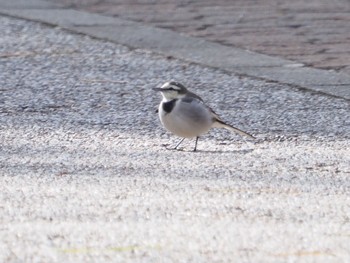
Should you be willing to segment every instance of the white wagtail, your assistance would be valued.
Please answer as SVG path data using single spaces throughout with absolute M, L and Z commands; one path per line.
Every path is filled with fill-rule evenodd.
M 180 137 L 183 137 L 180 142 L 176 145 L 175 150 L 182 143 L 185 138 L 192 138 L 196 137 L 195 146 L 193 151 L 196 151 L 199 136 L 207 132 L 212 128 L 224 128 L 232 132 L 254 139 L 255 138 L 251 135 L 222 121 L 218 115 L 209 107 L 205 104 L 202 98 L 186 89 L 183 85 L 177 82 L 172 81 L 166 83 L 159 88 L 153 88 L 153 89 L 162 93 L 163 100 L 161 102 L 158 110 L 160 121 L 167 130 Z

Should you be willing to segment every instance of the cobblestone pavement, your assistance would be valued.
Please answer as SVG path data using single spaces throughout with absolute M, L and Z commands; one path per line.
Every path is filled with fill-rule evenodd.
M 119 17 L 145 23 L 159 27 L 169 29 L 223 44 L 271 55 L 287 58 L 313 67 L 338 71 L 350 74 L 350 0 L 312 0 L 308 1 L 300 0 L 293 1 L 271 0 L 254 1 L 239 0 L 235 1 L 223 0 L 212 0 L 196 1 L 188 0 L 176 1 L 164 0 L 142 1 L 116 0 L 62 0 L 65 6 Z M 53 2 L 57 0 L 46 0 Z

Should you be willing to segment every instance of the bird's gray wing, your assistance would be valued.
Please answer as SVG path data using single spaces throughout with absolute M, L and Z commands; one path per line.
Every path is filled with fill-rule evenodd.
M 202 98 L 194 93 L 193 93 L 189 91 L 186 93 L 185 99 L 186 98 L 194 98 L 199 100 L 203 102 L 204 102 Z
M 185 103 L 191 103 L 195 101 L 197 99 L 198 101 L 198 99 L 194 97 L 187 96 L 181 99 L 181 101 Z
M 187 96 L 183 98 L 182 99 L 183 102 L 188 103 L 192 103 L 196 101 L 197 102 L 201 104 L 207 108 L 213 115 L 214 119 L 220 120 L 221 121 L 220 117 L 218 116 L 212 108 L 205 104 L 203 100 L 198 96 L 196 94 L 192 93 L 192 94 L 196 96 Z
M 213 120 L 214 127 L 220 128 L 224 128 L 241 135 L 246 136 L 252 139 L 255 139 L 255 137 L 237 128 L 230 125 L 225 122 L 215 113 L 213 109 L 212 109 L 203 102 L 203 100 L 200 100 L 194 97 L 186 97 L 181 100 L 185 103 L 191 104 L 192 103 L 196 104 L 198 106 L 200 104 L 205 107 L 211 112 Z M 194 113 L 190 113 L 193 114 L 194 116 Z M 198 115 L 197 119 L 199 117 Z

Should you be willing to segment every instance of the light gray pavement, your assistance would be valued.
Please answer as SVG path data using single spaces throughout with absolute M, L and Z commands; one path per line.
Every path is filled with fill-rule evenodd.
M 257 46 L 264 47 L 269 46 L 263 40 L 262 34 L 267 35 L 270 42 L 277 43 L 277 47 L 272 45 L 262 54 L 255 52 L 264 50 L 249 47 L 251 39 L 247 33 L 241 41 L 246 41 L 248 46 L 223 43 L 219 39 L 236 39 L 227 36 L 236 32 L 236 28 L 232 28 L 232 16 L 222 9 L 224 5 L 208 0 L 208 10 L 198 7 L 193 14 L 199 14 L 203 11 L 207 13 L 209 9 L 225 13 L 222 20 L 218 18 L 216 12 L 212 11 L 215 17 L 198 15 L 213 22 L 226 24 L 227 28 L 223 30 L 224 34 L 220 36 L 221 31 L 214 27 L 211 31 L 216 32 L 212 37 L 210 32 L 201 34 L 207 30 L 194 29 L 191 23 L 197 20 L 182 9 L 189 24 L 189 31 L 182 34 L 176 19 L 165 24 L 170 15 L 162 11 L 165 7 L 161 4 L 143 2 L 135 5 L 128 3 L 121 3 L 100 1 L 91 7 L 91 1 L 73 1 L 68 0 L 63 2 L 38 0 L 16 0 L 10 1 L 0 0 L 0 13 L 16 17 L 42 22 L 85 34 L 101 39 L 105 39 L 134 48 L 145 49 L 171 57 L 179 58 L 186 61 L 220 69 L 244 76 L 250 76 L 280 83 L 288 84 L 296 88 L 306 89 L 334 96 L 350 99 L 350 76 L 346 66 L 348 50 L 348 34 L 343 33 L 348 29 L 347 16 L 339 12 L 340 6 L 346 11 L 349 5 L 342 0 L 332 9 L 328 4 L 322 5 L 325 10 L 337 10 L 336 15 L 331 11 L 325 11 L 326 17 L 321 18 L 316 15 L 315 21 L 331 19 L 329 23 L 323 22 L 316 22 L 316 29 L 311 26 L 310 33 L 293 31 L 296 21 L 285 21 L 284 17 L 281 18 L 287 32 L 283 36 L 263 31 L 275 30 L 279 26 L 278 17 L 274 17 L 272 22 L 266 22 L 263 18 L 261 23 L 252 22 L 255 26 L 256 30 L 251 33 L 260 37 L 253 39 Z M 113 17 L 73 9 L 79 8 L 97 11 L 99 7 L 110 6 L 111 13 L 119 17 Z M 303 60 L 288 56 L 284 46 L 288 48 L 291 44 L 291 52 L 296 52 L 299 58 L 308 58 L 306 50 L 311 49 L 312 55 L 308 64 Z M 151 12 L 150 18 L 163 17 L 155 24 L 147 18 L 147 12 L 141 12 L 145 8 Z M 332 47 L 319 49 L 319 44 L 312 32 L 322 39 L 325 45 Z M 304 5 L 300 2 L 295 4 L 296 10 L 288 9 L 293 15 Z M 331 28 L 337 27 L 333 30 L 339 37 L 329 37 Z M 284 7 L 280 6 L 281 10 L 273 9 L 271 13 L 279 14 Z M 304 23 L 306 27 L 315 22 L 307 19 Z M 327 52 L 334 47 L 337 51 L 330 56 Z M 184 3 L 186 9 L 191 9 L 192 2 Z M 291 40 L 302 39 L 298 46 Z M 317 64 L 316 56 L 322 56 L 321 62 Z M 260 33 L 256 29 L 267 23 Z M 279 49 L 283 50 L 281 54 L 271 52 Z M 315 0 L 311 11 L 315 7 L 320 0 Z M 253 11 L 248 17 L 255 16 L 258 11 Z M 129 17 L 130 12 L 135 12 L 134 16 Z M 313 48 L 309 47 L 306 42 L 310 42 Z M 263 17 L 270 13 L 262 12 Z M 169 23 L 174 25 L 168 30 Z M 183 14 L 177 10 L 174 14 Z M 205 24 L 205 19 L 198 24 Z M 300 49 L 304 50 L 300 55 Z M 332 67 L 329 63 L 335 63 Z M 275 0 L 264 0 L 267 2 Z M 164 25 L 162 29 L 158 27 Z
M 0 21 L 0 223 L 0 262 L 348 262 L 350 258 L 350 156 L 349 117 L 350 105 L 348 100 L 295 89 L 290 86 L 237 76 L 229 72 L 189 63 L 142 50 L 134 50 L 109 42 L 67 32 L 57 27 L 49 27 L 38 23 L 1 16 Z M 201 95 L 225 120 L 257 136 L 257 142 L 245 141 L 223 130 L 214 130 L 200 140 L 198 153 L 191 152 L 193 141 L 187 140 L 182 151 L 167 150 L 165 146 L 174 145 L 177 139 L 160 127 L 155 110 L 161 98 L 150 89 L 169 79 L 178 80 Z

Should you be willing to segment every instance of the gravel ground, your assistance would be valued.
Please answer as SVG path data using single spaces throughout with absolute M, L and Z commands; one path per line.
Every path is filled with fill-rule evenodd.
M 350 262 L 350 105 L 348 101 L 299 90 L 283 85 L 240 77 L 217 70 L 187 63 L 140 50 L 136 50 L 34 23 L 0 16 L 0 174 L 0 262 L 300 262 Z M 181 151 L 167 150 L 179 140 L 161 127 L 155 110 L 160 100 L 160 94 L 155 94 L 150 88 L 172 79 L 179 81 L 205 98 L 223 119 L 257 136 L 257 141 L 246 141 L 224 130 L 214 130 L 200 139 L 197 153 L 190 152 L 195 141 L 186 140 Z

